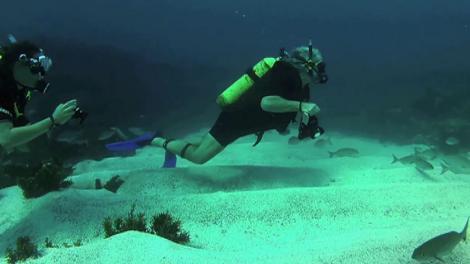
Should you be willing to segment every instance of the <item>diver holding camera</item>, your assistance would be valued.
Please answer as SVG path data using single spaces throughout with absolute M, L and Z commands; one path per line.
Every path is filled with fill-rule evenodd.
M 73 99 L 58 105 L 52 114 L 48 117 L 40 121 L 31 124 L 24 113 L 26 105 L 30 101 L 33 92 L 37 92 L 42 94 L 46 93 L 50 85 L 46 78 L 47 74 L 52 66 L 52 60 L 36 45 L 28 41 L 17 42 L 15 38 L 9 35 L 10 44 L 0 47 L 0 148 L 6 149 L 7 151 L 24 144 L 44 134 L 56 126 L 65 124 L 72 119 L 79 119 L 81 124 L 85 120 L 88 114 L 80 109 L 77 104 L 77 100 Z
M 192 143 L 171 138 L 156 137 L 152 140 L 152 144 L 197 164 L 203 164 L 210 160 L 224 150 L 231 143 L 246 135 L 255 134 L 257 138 L 253 146 L 257 145 L 262 139 L 264 133 L 269 130 L 276 130 L 281 133 L 285 133 L 290 123 L 294 121 L 298 113 L 303 114 L 300 122 L 297 139 L 316 138 L 324 133 L 324 129 L 320 127 L 316 116 L 321 110 L 316 103 L 310 101 L 310 86 L 327 83 L 326 65 L 320 51 L 313 46 L 310 40 L 308 46 L 297 47 L 289 53 L 282 49 L 279 57 L 267 57 L 262 59 L 256 64 L 248 69 L 244 74 L 221 93 L 216 100 L 221 109 L 220 113 L 212 127 L 199 143 Z

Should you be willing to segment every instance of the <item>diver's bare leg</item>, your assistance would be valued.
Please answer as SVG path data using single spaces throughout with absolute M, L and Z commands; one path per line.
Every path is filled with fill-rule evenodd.
M 184 158 L 194 163 L 199 164 L 203 164 L 210 160 L 222 151 L 225 148 L 221 145 L 208 133 L 204 136 L 202 140 L 199 144 L 189 145 L 186 150 L 184 154 Z M 181 140 L 172 140 L 167 144 L 166 149 L 173 154 L 180 155 L 181 151 L 188 145 L 188 142 Z M 156 138 L 152 141 L 152 145 L 156 145 L 162 148 L 165 139 L 161 138 Z

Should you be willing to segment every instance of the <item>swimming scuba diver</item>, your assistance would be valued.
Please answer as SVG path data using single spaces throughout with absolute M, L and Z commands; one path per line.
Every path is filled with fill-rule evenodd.
M 222 110 L 211 129 L 198 144 L 192 144 L 182 140 L 168 139 L 161 137 L 154 138 L 151 144 L 163 148 L 168 151 L 197 164 L 204 164 L 222 151 L 226 146 L 243 136 L 255 133 L 258 137 L 254 146 L 259 143 L 265 131 L 274 129 L 281 133 L 286 130 L 291 121 L 295 120 L 298 112 L 302 113 L 299 128 L 298 139 L 315 138 L 325 132 L 318 124 L 316 114 L 320 112 L 320 108 L 314 103 L 308 102 L 310 85 L 327 83 L 328 79 L 322 55 L 318 49 L 313 48 L 310 40 L 309 45 L 294 49 L 289 55 L 283 48 L 279 57 L 275 58 L 264 58 L 239 79 L 218 96 L 217 101 Z
M 53 127 L 67 123 L 72 117 L 83 118 L 85 114 L 77 106 L 77 100 L 74 99 L 58 105 L 53 113 L 48 117 L 40 121 L 31 124 L 25 115 L 24 111 L 27 104 L 31 98 L 32 92 L 37 92 L 45 94 L 49 86 L 46 76 L 52 65 L 52 60 L 44 54 L 43 50 L 38 47 L 34 44 L 28 41 L 17 42 L 15 38 L 9 35 L 10 44 L 0 47 L 0 151 L 2 148 L 8 151 L 27 143 L 52 129 Z

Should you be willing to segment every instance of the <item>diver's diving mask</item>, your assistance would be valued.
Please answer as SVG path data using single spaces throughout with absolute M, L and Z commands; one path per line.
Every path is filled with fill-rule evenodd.
M 31 73 L 35 75 L 39 73 L 41 74 L 43 78 L 37 81 L 36 85 L 33 87 L 28 87 L 22 84 L 19 84 L 28 89 L 36 91 L 45 94 L 50 84 L 44 78 L 50 69 L 52 65 L 52 61 L 49 57 L 45 56 L 42 49 L 39 54 L 29 59 L 26 54 L 21 54 L 19 57 L 19 61 L 26 64 L 29 68 Z

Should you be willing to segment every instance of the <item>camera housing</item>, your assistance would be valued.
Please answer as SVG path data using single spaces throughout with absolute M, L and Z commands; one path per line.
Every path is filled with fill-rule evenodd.
M 73 114 L 72 119 L 78 119 L 80 124 L 82 124 L 86 119 L 88 117 L 88 113 L 82 110 L 78 107 L 76 107 Z

